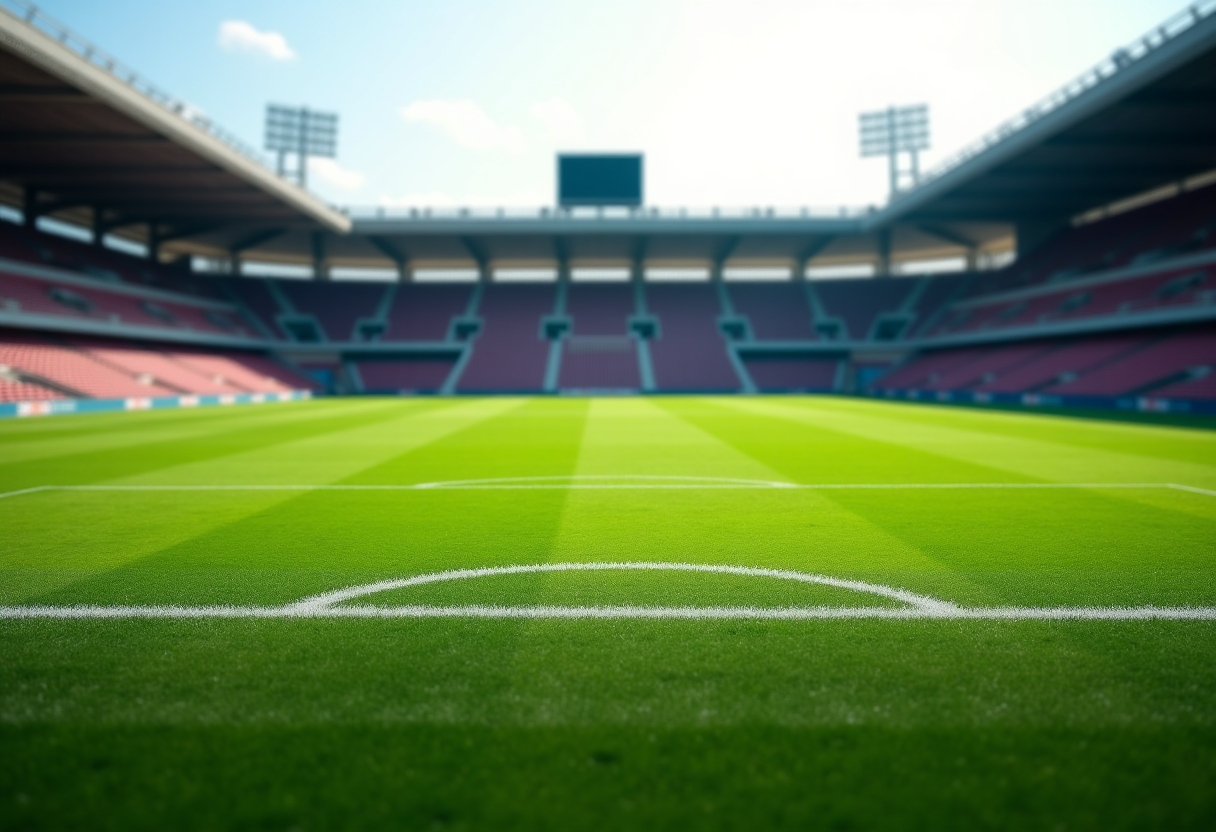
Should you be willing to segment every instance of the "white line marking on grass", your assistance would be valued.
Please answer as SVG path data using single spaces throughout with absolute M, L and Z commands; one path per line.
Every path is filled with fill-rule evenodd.
M 530 477 L 443 481 L 412 484 L 105 484 L 45 485 L 0 494 L 0 498 L 45 491 L 94 492 L 161 492 L 290 491 L 379 492 L 560 489 L 624 490 L 740 489 L 828 490 L 977 490 L 1000 489 L 1023 490 L 1088 489 L 1173 489 L 1216 497 L 1216 491 L 1173 483 L 991 483 L 797 483 L 737 478 L 645 475 L 588 475 L 564 477 Z
M 42 485 L 4 493 L 0 493 L 0 499 L 55 489 L 57 486 L 52 486 Z
M 729 620 L 914 619 L 953 620 L 1090 620 L 1113 621 L 1140 620 L 1216 620 L 1216 607 L 1195 606 L 1175 607 L 961 607 L 954 603 L 892 587 L 789 570 L 731 566 L 652 562 L 622 563 L 561 563 L 451 570 L 351 587 L 306 598 L 296 603 L 270 607 L 244 606 L 1 606 L 0 619 L 234 619 L 393 618 L 574 619 Z M 906 608 L 825 606 L 772 608 L 749 606 L 736 607 L 550 606 L 506 606 L 480 605 L 446 606 L 410 605 L 390 607 L 336 605 L 352 599 L 386 591 L 438 582 L 512 574 L 585 570 L 665 570 L 767 577 L 843 588 L 905 602 Z
M 1216 490 L 1205 489 L 1186 485 L 1170 483 L 1168 488 L 1199 494 L 1216 497 Z
M 953 604 L 900 589 L 869 583 L 789 570 L 720 565 L 710 565 L 661 562 L 593 562 L 589 563 L 558 563 L 452 570 L 378 582 L 337 590 L 304 599 L 289 607 L 294 610 L 307 610 L 328 608 L 352 599 L 403 588 L 441 582 L 503 575 L 576 571 L 680 571 L 774 578 L 828 586 L 876 595 L 903 602 L 920 609 L 937 609 L 954 608 Z

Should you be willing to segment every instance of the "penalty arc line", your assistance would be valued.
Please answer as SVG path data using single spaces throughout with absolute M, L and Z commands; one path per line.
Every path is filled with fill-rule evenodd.
M 80 605 L 59 607 L 42 605 L 0 607 L 0 619 L 197 619 L 428 618 L 536 619 L 763 620 L 877 619 L 988 620 L 1216 620 L 1216 607 L 1189 606 L 1181 607 L 1037 607 L 995 606 L 970 608 L 893 587 L 796 571 L 748 567 L 660 562 L 593 562 L 544 564 L 453 570 L 367 584 L 312 596 L 295 603 L 271 607 L 221 605 L 211 606 L 114 606 Z M 798 607 L 722 607 L 566 606 L 424 605 L 339 607 L 339 603 L 372 594 L 431 583 L 512 574 L 592 570 L 664 570 L 775 578 L 837 587 L 908 603 L 903 608 L 830 606 Z

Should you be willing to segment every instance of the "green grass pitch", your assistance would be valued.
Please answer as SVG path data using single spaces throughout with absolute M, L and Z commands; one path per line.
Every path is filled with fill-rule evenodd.
M 1216 432 L 1207 425 L 1121 421 L 831 398 L 337 399 L 253 407 L 14 420 L 0 426 L 0 829 L 1216 829 L 1216 619 L 1216 525 Z M 623 563 L 752 566 L 754 573 L 637 569 L 495 572 L 496 567 Z M 449 578 L 303 604 L 328 592 L 424 575 Z

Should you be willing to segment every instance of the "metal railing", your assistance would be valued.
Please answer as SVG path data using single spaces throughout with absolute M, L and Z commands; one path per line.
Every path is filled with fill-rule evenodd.
M 44 13 L 35 5 L 24 0 L 0 0 L 0 9 L 19 19 L 55 40 L 97 68 L 102 70 L 161 107 L 209 134 L 237 152 L 269 170 L 266 158 L 261 153 L 215 123 L 197 108 L 157 87 L 106 52 Z
M 355 206 L 341 210 L 353 220 L 439 221 L 462 220 L 545 220 L 580 222 L 634 220 L 687 220 L 691 221 L 722 220 L 786 221 L 804 219 L 833 220 L 851 220 L 863 218 L 877 212 L 876 206 L 852 207 L 721 207 L 687 208 L 683 207 L 607 208 L 603 209 L 587 208 L 564 209 L 548 207 L 396 207 Z
M 1216 13 L 1216 0 L 1199 0 L 1128 46 L 1118 49 L 1109 57 L 1065 85 L 998 126 L 974 142 L 946 158 L 922 175 L 916 187 L 895 195 L 891 201 L 892 205 L 915 193 L 921 188 L 1018 133 L 1131 66 Z

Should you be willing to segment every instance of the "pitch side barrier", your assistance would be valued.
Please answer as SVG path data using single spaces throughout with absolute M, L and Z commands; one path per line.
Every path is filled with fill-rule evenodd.
M 284 392 L 170 396 L 161 397 L 95 399 L 66 399 L 0 403 L 0 418 L 20 417 L 145 410 L 222 406 L 297 401 L 311 398 L 312 392 L 303 389 Z
M 892 389 L 870 392 L 869 397 L 926 402 L 1013 405 L 1029 407 L 1048 407 L 1110 409 L 1130 411 L 1216 415 L 1216 400 L 1154 398 L 1145 396 L 1137 397 L 1081 396 L 1026 393 L 1004 393 L 951 390 L 942 391 L 909 389 Z

